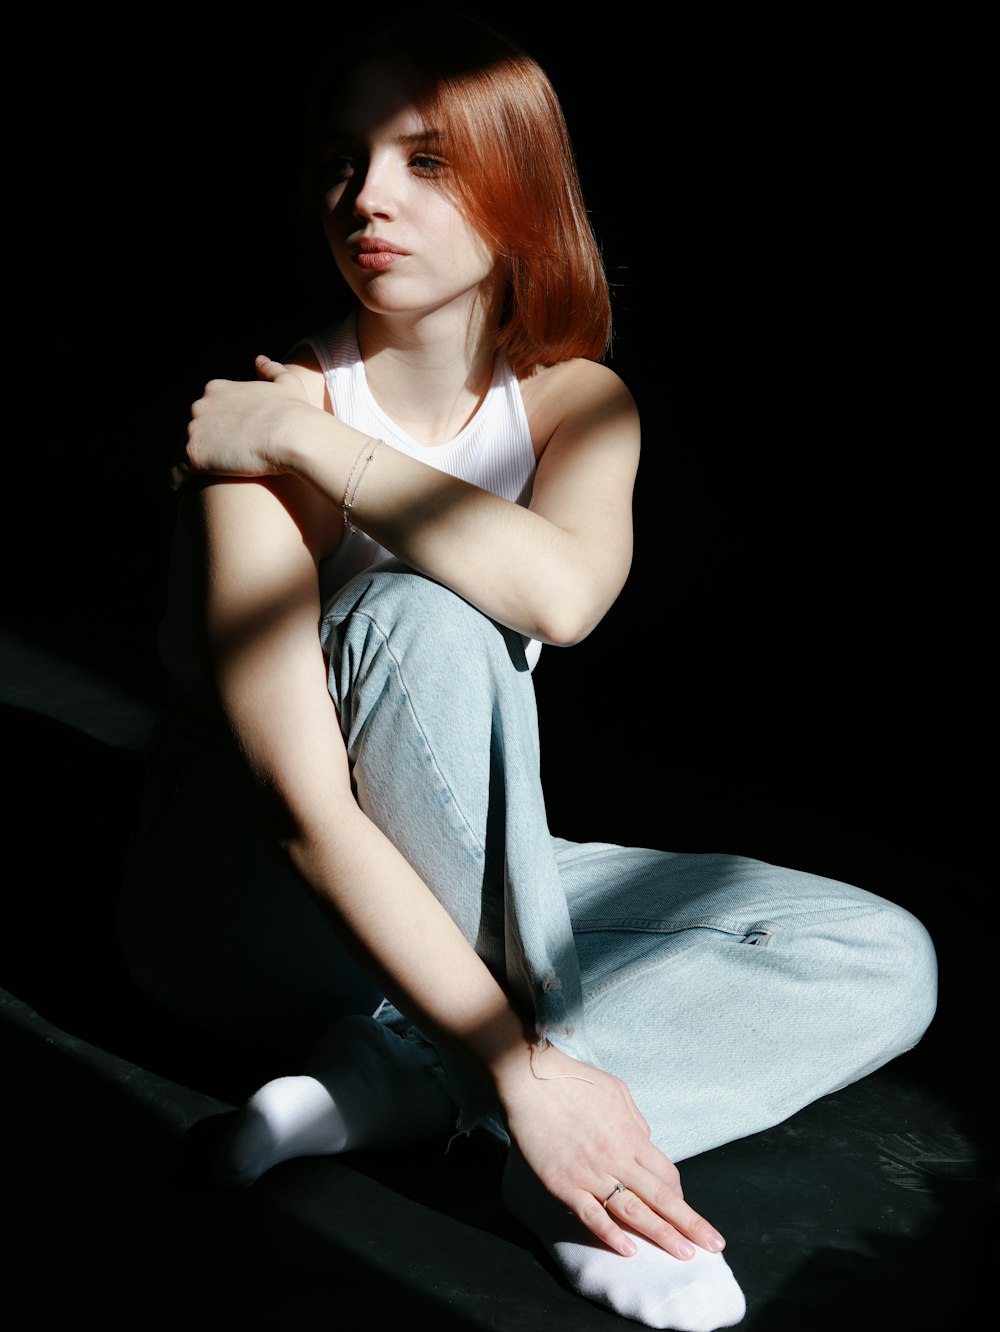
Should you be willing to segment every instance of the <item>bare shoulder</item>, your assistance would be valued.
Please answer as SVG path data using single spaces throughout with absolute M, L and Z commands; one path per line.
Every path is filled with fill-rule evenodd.
M 582 394 L 588 400 L 631 398 L 631 393 L 621 377 L 607 365 L 590 360 L 577 358 L 546 367 L 537 367 L 519 380 L 524 404 L 539 405 L 554 398 L 571 400 Z
M 281 363 L 303 380 L 311 404 L 331 410 L 323 372 L 315 352 L 311 345 L 305 341 L 300 341 L 293 346 Z
M 621 377 L 607 365 L 579 358 L 539 368 L 520 379 L 522 398 L 537 451 L 541 452 L 559 428 L 586 427 L 588 423 L 615 421 L 619 429 L 638 429 L 638 412 L 633 395 Z

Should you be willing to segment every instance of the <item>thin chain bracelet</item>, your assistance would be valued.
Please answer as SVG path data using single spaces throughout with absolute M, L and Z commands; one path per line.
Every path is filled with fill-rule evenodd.
M 342 501 L 342 510 L 344 525 L 348 532 L 352 533 L 358 530 L 350 519 L 350 513 L 354 506 L 362 480 L 368 467 L 380 445 L 385 441 L 380 438 L 371 437 L 367 440 L 355 459 L 347 480 Z M 355 482 L 353 491 L 348 499 L 351 486 L 351 481 L 362 457 L 371 445 L 362 469 Z

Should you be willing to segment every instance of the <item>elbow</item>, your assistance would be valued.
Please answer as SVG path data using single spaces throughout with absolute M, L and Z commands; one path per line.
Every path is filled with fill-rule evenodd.
M 581 577 L 577 576 L 563 584 L 544 599 L 544 604 L 539 607 L 535 629 L 531 636 L 548 645 L 563 647 L 574 646 L 587 638 L 602 621 L 622 590 L 625 580 L 624 575 L 609 582 L 606 576 Z
M 565 613 L 565 608 L 552 608 L 552 613 L 539 622 L 538 628 L 530 635 L 547 645 L 559 647 L 570 647 L 580 642 L 590 634 L 602 617 L 596 618 Z

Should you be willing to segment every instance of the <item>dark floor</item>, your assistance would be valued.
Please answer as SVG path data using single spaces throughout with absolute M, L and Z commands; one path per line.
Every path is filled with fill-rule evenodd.
M 101 1327 L 159 1332 L 403 1326 L 557 1332 L 632 1326 L 568 1292 L 495 1199 L 500 1162 L 490 1144 L 473 1138 L 412 1153 L 288 1162 L 242 1193 L 212 1193 L 191 1167 L 192 1148 L 213 1116 L 226 1112 L 254 1085 L 262 1069 L 163 1018 L 132 985 L 116 952 L 109 922 L 127 833 L 137 804 L 148 702 L 24 638 L 10 636 L 2 653 L 9 851 L 0 960 L 0 1034 L 4 1047 L 5 1306 L 23 1310 L 10 1326 L 52 1327 L 86 1313 Z M 996 1013 L 983 1008 L 987 986 L 956 951 L 970 921 L 934 915 L 942 968 L 942 1009 L 922 1045 L 887 1068 L 771 1130 L 684 1164 L 685 1189 L 728 1234 L 730 1262 L 748 1297 L 747 1332 L 878 1332 L 981 1327 L 972 1310 L 982 1257 L 995 1247 L 996 1095 L 967 1055 L 968 1041 L 992 1040 Z M 749 819 L 775 837 L 788 820 L 761 794 L 684 780 L 689 817 Z M 974 901 L 983 891 L 971 868 L 946 873 L 932 860 L 903 866 L 913 902 Z M 857 879 L 883 871 L 876 859 Z

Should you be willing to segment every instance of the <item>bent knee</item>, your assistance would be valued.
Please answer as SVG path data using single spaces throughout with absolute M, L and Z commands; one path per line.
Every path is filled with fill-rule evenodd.
M 885 1005 L 883 1016 L 885 1032 L 895 1031 L 899 1052 L 912 1048 L 923 1036 L 934 1017 L 937 1005 L 938 971 L 936 948 L 928 930 L 918 918 L 905 908 L 889 904 L 875 917 L 874 945 L 878 948 L 880 989 Z
M 413 661 L 424 648 L 439 662 L 443 654 L 462 665 L 489 660 L 494 654 L 513 660 L 520 670 L 524 660 L 524 644 L 521 635 L 494 622 L 480 610 L 446 586 L 398 560 L 385 560 L 355 576 L 324 609 L 322 637 L 328 645 L 334 628 L 343 635 L 352 619 L 359 617 L 375 626 L 384 642 Z

